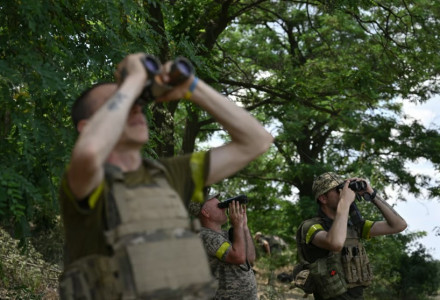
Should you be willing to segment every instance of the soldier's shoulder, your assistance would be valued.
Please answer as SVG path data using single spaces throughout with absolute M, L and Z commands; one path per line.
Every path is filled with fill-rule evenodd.
M 213 230 L 212 230 L 208 228 L 202 227 L 199 233 L 199 234 L 201 237 L 206 239 L 207 238 L 211 239 L 216 238 L 221 238 L 222 236 L 222 234 Z
M 298 228 L 303 231 L 305 231 L 307 232 L 309 228 L 315 225 L 322 225 L 323 221 L 322 218 L 318 217 L 314 217 L 314 218 L 307 219 L 302 222 Z
M 309 226 L 315 224 L 321 224 L 323 221 L 321 217 L 312 217 L 314 218 L 307 219 L 302 222 L 300 226 Z

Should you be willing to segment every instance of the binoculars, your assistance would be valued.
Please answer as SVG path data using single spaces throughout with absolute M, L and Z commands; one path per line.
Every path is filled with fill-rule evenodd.
M 358 181 L 354 180 L 349 182 L 349 188 L 353 190 L 356 194 L 356 199 L 361 202 L 362 198 L 362 197 L 367 201 L 372 201 L 376 195 L 376 191 L 374 189 L 374 191 L 370 196 L 370 194 L 366 192 L 367 187 L 367 183 L 364 181 Z M 345 183 L 342 183 L 337 186 L 337 189 L 343 189 Z M 364 191 L 365 191 L 362 196 L 358 193 Z
M 349 182 L 349 188 L 353 190 L 355 192 L 365 191 L 367 187 L 367 183 L 364 181 L 358 181 L 354 180 Z M 337 189 L 343 189 L 345 182 L 340 184 L 337 187 Z
M 172 64 L 168 75 L 170 78 L 169 82 L 164 83 L 160 75 L 161 73 L 161 62 L 155 57 L 151 55 L 147 55 L 140 59 L 148 75 L 148 79 L 142 92 L 139 99 L 145 102 L 151 102 L 156 98 L 161 96 L 172 89 L 173 87 L 182 83 L 190 77 L 194 72 L 194 68 L 190 61 L 183 57 L 177 57 Z
M 230 203 L 233 201 L 237 201 L 241 204 L 245 204 L 248 203 L 248 199 L 246 195 L 238 195 L 240 196 L 233 197 L 219 203 L 218 206 L 220 208 L 228 208 Z

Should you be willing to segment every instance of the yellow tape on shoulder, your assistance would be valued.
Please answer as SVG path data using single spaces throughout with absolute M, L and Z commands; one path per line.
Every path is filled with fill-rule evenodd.
M 88 202 L 89 208 L 93 209 L 95 206 L 104 188 L 104 181 L 102 181 L 100 185 L 96 188 L 88 199 Z M 76 197 L 75 197 L 71 191 L 67 181 L 67 177 L 65 174 L 62 179 L 62 187 L 64 191 L 64 192 L 71 201 L 77 201 Z M 66 174 L 68 170 L 70 166 L 70 165 L 66 165 Z
M 311 226 L 307 232 L 306 237 L 306 244 L 310 243 L 311 239 L 315 232 L 320 231 L 325 229 L 319 224 L 315 224 Z
M 101 195 L 104 188 L 104 181 L 102 181 L 100 185 L 95 189 L 89 198 L 88 201 L 90 209 L 93 209 L 95 206 L 98 200 Z
M 362 238 L 367 239 L 367 240 L 371 238 L 370 233 L 372 227 L 374 223 L 374 221 L 372 221 L 366 220 L 363 227 L 362 234 Z
M 225 242 L 219 247 L 219 248 L 216 253 L 216 257 L 221 260 L 223 257 L 225 253 L 231 245 L 229 244 L 231 243 Z
M 204 167 L 206 152 L 196 152 L 191 155 L 190 161 L 190 165 L 192 174 L 192 178 L 194 183 L 194 190 L 191 199 L 192 202 L 204 203 L 204 198 L 203 189 L 205 184 L 204 175 Z

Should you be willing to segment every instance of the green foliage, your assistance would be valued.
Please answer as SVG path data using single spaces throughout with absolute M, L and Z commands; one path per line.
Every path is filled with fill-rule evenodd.
M 397 288 L 400 291 L 399 296 L 403 299 L 422 299 L 426 297 L 420 295 L 427 295 L 429 296 L 436 295 L 440 287 L 440 263 L 433 260 L 432 256 L 427 253 L 425 248 L 420 243 L 417 248 L 407 256 L 403 256 L 401 259 L 399 271 L 401 275 L 401 280 Z
M 427 253 L 425 247 L 418 243 L 414 243 L 415 249 L 411 251 L 405 251 L 418 237 L 415 235 L 409 235 L 405 236 L 399 235 L 396 237 L 389 237 L 383 238 L 373 244 L 368 244 L 369 252 L 375 254 L 369 256 L 374 268 L 375 278 L 371 288 L 366 290 L 368 298 L 377 299 L 383 299 L 384 297 L 388 299 L 428 299 L 428 296 L 436 295 L 440 286 L 439 282 L 440 270 L 438 261 L 433 260 L 432 256 Z M 397 247 L 401 250 L 399 251 L 392 247 Z M 387 248 L 387 252 L 382 250 Z
M 68 162 L 75 135 L 69 116 L 70 107 L 80 90 L 96 81 L 111 80 L 114 63 L 120 60 L 125 53 L 140 51 L 154 51 L 144 45 L 153 45 L 154 34 L 146 23 L 148 12 L 133 2 L 102 1 L 98 2 L 88 1 L 73 2 L 69 1 L 8 1 L 0 6 L 0 42 L 2 46 L 0 53 L 0 91 L 2 106 L 0 113 L 0 144 L 1 154 L 0 161 L 4 170 L 1 174 L 0 223 L 6 225 L 10 231 L 24 243 L 24 239 L 29 236 L 31 231 L 46 228 L 53 223 L 58 211 L 57 194 L 60 176 Z M 134 18 L 138 22 L 130 22 L 130 18 Z
M 421 103 L 439 91 L 440 45 L 437 33 L 440 29 L 440 4 L 436 1 L 391 1 L 383 3 L 350 0 L 309 2 L 248 0 L 236 1 L 191 0 L 187 1 L 89 1 L 53 1 L 9 0 L 0 5 L 0 164 L 0 223 L 23 242 L 32 234 L 41 251 L 52 260 L 57 261 L 61 251 L 44 245 L 61 245 L 58 223 L 57 189 L 76 136 L 69 114 L 72 103 L 83 89 L 98 81 L 110 81 L 116 64 L 128 53 L 144 51 L 166 60 L 181 55 L 188 57 L 196 67 L 198 76 L 248 110 L 272 132 L 276 139 L 270 151 L 233 177 L 215 186 L 225 197 L 246 193 L 251 200 L 249 207 L 249 224 L 253 230 L 279 235 L 294 248 L 294 233 L 302 220 L 315 214 L 317 207 L 310 195 L 313 177 L 327 170 L 367 177 L 376 188 L 391 187 L 417 195 L 427 188 L 432 198 L 440 195 L 438 182 L 428 176 L 412 174 L 404 165 L 425 157 L 438 171 L 440 166 L 438 152 L 440 141 L 438 128 L 426 128 L 417 122 L 406 122 L 398 98 Z M 151 129 L 151 142 L 144 150 L 148 156 L 154 157 L 198 150 L 197 142 L 209 141 L 214 135 L 228 140 L 221 129 L 207 113 L 188 102 L 152 106 L 145 109 Z M 368 246 L 375 255 L 372 259 L 382 281 L 373 288 L 378 291 L 397 290 L 404 277 L 404 265 L 419 259 L 430 262 L 422 251 L 405 257 L 407 245 L 420 236 L 407 235 L 372 241 Z M 372 220 L 377 216 L 371 207 L 361 207 Z M 405 292 L 412 293 L 425 283 L 414 280 L 418 285 Z M 53 244 L 45 242 L 44 237 L 56 240 Z

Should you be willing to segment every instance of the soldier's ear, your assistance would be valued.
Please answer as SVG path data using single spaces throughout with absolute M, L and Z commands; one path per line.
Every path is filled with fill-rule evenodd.
M 323 194 L 319 196 L 317 200 L 319 202 L 317 203 L 326 204 L 327 202 L 327 198 L 325 194 Z
M 204 217 L 209 218 L 209 213 L 206 209 L 205 207 L 202 207 L 200 212 Z

